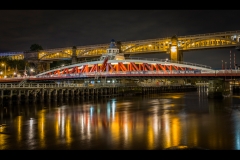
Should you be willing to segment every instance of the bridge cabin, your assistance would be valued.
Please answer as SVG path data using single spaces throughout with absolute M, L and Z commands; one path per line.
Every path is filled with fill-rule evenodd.
M 108 58 L 108 60 L 125 60 L 124 54 L 123 53 L 119 53 L 119 49 L 118 49 L 114 40 L 115 39 L 112 39 L 109 47 L 107 50 L 107 53 L 103 53 L 101 57 L 100 56 L 100 60 L 104 60 L 107 56 Z

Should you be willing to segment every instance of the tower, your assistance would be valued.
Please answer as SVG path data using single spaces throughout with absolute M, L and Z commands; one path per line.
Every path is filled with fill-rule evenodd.
M 107 56 L 109 60 L 123 60 L 125 59 L 123 54 L 121 53 L 119 53 L 119 49 L 117 45 L 114 40 L 113 38 L 110 43 L 108 50 L 107 48 L 107 53 L 103 53 L 101 58 L 99 58 L 103 60 L 106 56 Z
M 178 39 L 176 35 L 171 38 L 170 53 L 170 60 L 175 61 L 183 61 L 183 52 L 178 49 Z

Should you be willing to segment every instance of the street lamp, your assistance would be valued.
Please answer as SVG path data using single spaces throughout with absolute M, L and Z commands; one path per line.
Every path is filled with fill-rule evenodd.
M 2 63 L 2 66 L 5 66 L 4 78 L 5 76 L 6 78 L 6 64 Z
M 32 72 L 34 72 L 34 69 L 31 68 L 30 71 L 32 77 Z

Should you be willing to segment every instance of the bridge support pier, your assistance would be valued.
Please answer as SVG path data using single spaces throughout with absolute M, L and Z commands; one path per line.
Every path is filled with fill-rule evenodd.
M 67 88 L 65 91 L 65 97 L 68 102 L 69 94 L 69 90 Z
M 63 90 L 62 88 L 59 92 L 59 97 L 60 101 L 63 101 Z
M 17 99 L 17 103 L 20 103 L 21 101 L 21 90 L 18 91 Z
M 48 90 L 47 93 L 47 97 L 48 103 L 51 99 L 51 90 Z
M 40 101 L 43 102 L 44 100 L 44 89 L 42 89 L 41 92 L 41 96 Z
M 77 89 L 76 92 L 76 98 L 79 99 L 79 89 Z
M 24 94 L 25 96 L 24 95 L 25 101 L 25 103 L 28 103 L 29 101 L 29 90 L 23 91 L 25 92 Z
M 54 90 L 53 96 L 54 98 L 55 103 L 57 100 L 57 90 L 58 89 Z
M 170 60 L 175 61 L 183 61 L 183 51 L 181 50 L 179 50 L 178 45 L 178 40 L 177 36 L 173 36 L 171 40 L 170 53 Z
M 77 63 L 77 59 L 76 50 L 76 46 L 73 46 L 72 49 L 72 63 Z
M 9 100 L 9 104 L 13 103 L 12 102 L 13 91 L 11 89 L 10 91 Z
M 37 98 L 37 92 L 35 91 L 33 91 L 33 96 L 32 101 L 35 102 L 36 102 Z
M 71 91 L 71 99 L 74 99 L 75 96 L 73 88 Z
M 1 90 L 0 93 L 0 101 L 2 102 L 4 94 L 4 90 Z

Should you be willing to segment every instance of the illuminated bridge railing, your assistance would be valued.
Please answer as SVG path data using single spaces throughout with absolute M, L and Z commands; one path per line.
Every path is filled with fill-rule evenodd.
M 220 32 L 213 33 L 199 34 L 193 35 L 183 36 L 179 36 L 179 38 L 183 38 L 194 37 L 200 37 L 207 36 L 222 35 L 230 35 L 235 33 L 238 34 L 240 33 L 240 30 L 236 31 L 232 31 Z
M 79 73 L 81 74 L 75 73 L 71 74 L 55 75 L 46 75 L 36 76 L 33 78 L 64 78 L 94 78 L 99 77 L 96 79 L 100 78 L 111 77 L 131 77 L 135 76 L 139 77 L 150 76 L 160 76 L 158 77 L 165 76 L 184 76 L 188 75 L 199 76 L 199 77 L 204 76 L 239 76 L 240 78 L 240 70 L 206 70 L 208 71 L 195 70 L 189 71 L 191 70 L 183 71 L 177 71 L 171 70 L 173 71 L 130 71 L 124 72 L 126 71 L 120 71 L 112 73 L 107 72 L 89 73 Z
M 66 88 L 83 88 L 96 87 L 100 86 L 98 87 L 106 86 L 110 87 L 123 86 L 123 84 L 117 83 L 112 84 L 106 83 L 97 84 L 93 86 L 92 86 L 85 84 L 76 84 L 72 83 L 68 84 L 51 84 L 45 83 L 47 84 L 42 83 L 38 83 L 24 84 L 23 85 L 8 83 L 2 83 L 4 84 L 0 84 L 0 87 L 4 89 L 4 88 L 7 89 L 12 89 L 10 88 L 17 89 L 22 89 L 20 88 L 29 89 L 42 89 L 46 88 L 45 89 L 49 88 L 53 89 Z

